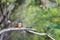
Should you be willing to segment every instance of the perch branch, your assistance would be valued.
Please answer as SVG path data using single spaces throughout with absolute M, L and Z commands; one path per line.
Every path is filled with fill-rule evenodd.
M 42 33 L 34 32 L 32 29 L 28 28 L 6 28 L 8 29 L 4 29 L 0 31 L 0 35 L 5 32 L 17 30 L 17 31 L 21 30 L 25 30 L 31 33 L 41 36 L 47 36 L 53 40 L 55 40 L 55 39 L 51 37 L 51 36 L 46 33 Z

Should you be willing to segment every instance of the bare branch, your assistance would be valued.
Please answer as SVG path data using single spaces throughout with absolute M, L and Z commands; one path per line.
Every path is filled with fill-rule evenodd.
M 55 39 L 51 37 L 51 36 L 47 34 L 47 36 L 53 40 L 55 40 Z
M 37 35 L 42 36 L 48 36 L 50 39 L 55 40 L 55 39 L 50 36 L 46 33 L 40 33 L 32 31 L 32 29 L 28 28 L 6 28 L 8 29 L 4 29 L 0 31 L 0 35 L 5 32 L 17 30 L 17 31 L 20 30 L 24 30 Z
M 4 11 L 1 17 L 0 17 L 0 25 L 4 23 L 4 27 L 3 28 L 6 28 L 7 22 L 13 9 L 14 9 L 15 5 L 14 3 L 11 3 L 8 7 L 8 8 L 5 8 L 5 10 L 1 10 Z M 2 5 L 2 4 L 1 4 Z M 2 28 L 1 29 L 2 29 Z
M 11 3 L 8 7 L 5 13 L 4 13 L 7 19 L 8 18 L 9 18 L 10 15 L 12 10 L 14 9 L 15 5 L 14 3 Z
M 3 40 L 4 34 L 3 32 L 0 37 L 0 40 Z
M 12 11 L 15 5 L 13 4 L 15 3 L 11 3 L 7 9 L 7 11 Z
M 28 31 L 28 32 L 41 36 L 48 36 L 51 40 L 55 40 L 55 39 L 51 37 L 51 36 L 46 33 L 40 33 L 32 31 Z
M 4 29 L 0 31 L 0 35 L 1 34 L 5 32 L 17 30 L 27 30 L 29 28 L 6 28 L 8 29 Z
M 32 31 L 28 31 L 31 33 L 41 36 L 46 36 L 48 34 L 46 33 L 39 33 Z

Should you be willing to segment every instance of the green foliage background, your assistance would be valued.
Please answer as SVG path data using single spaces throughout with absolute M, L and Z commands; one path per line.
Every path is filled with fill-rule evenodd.
M 11 15 L 10 17 L 12 20 L 15 21 L 15 24 L 17 24 L 19 20 L 22 20 L 23 21 L 25 27 L 30 27 L 30 28 L 34 28 L 37 29 L 38 32 L 43 33 L 43 32 L 47 32 L 48 34 L 51 35 L 53 38 L 55 38 L 56 40 L 60 40 L 60 0 L 55 0 L 57 4 L 59 5 L 57 8 L 49 7 L 49 8 L 45 8 L 45 7 L 39 7 L 38 3 L 39 4 L 39 0 L 37 1 L 36 2 L 34 0 L 25 0 L 25 2 L 24 1 L 22 5 L 18 5 L 17 3 L 16 4 L 17 5 L 13 12 L 13 10 Z M 46 40 L 46 37 L 43 36 L 43 37 L 41 36 L 40 37 L 36 35 L 32 35 L 32 34 L 26 34 L 24 35 L 24 33 L 21 34 L 21 32 L 14 32 L 14 33 L 12 33 L 12 36 L 11 36 L 12 38 L 10 38 L 9 40 Z M 6 0 L 3 0 L 2 2 L 6 2 L 7 5 L 9 5 L 9 3 L 14 2 L 15 0 L 7 0 L 7 3 Z M 22 35 L 22 36 L 21 36 Z

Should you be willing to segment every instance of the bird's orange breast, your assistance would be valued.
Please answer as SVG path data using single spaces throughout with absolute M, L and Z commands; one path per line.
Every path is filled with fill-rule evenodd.
M 18 28 L 21 28 L 22 27 L 22 23 L 18 23 Z

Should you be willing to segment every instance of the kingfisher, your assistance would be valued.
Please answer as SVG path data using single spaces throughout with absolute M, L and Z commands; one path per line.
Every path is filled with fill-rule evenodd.
M 23 25 L 22 21 L 20 19 L 18 22 L 18 28 L 21 28 Z
M 18 28 L 21 28 L 22 27 L 22 23 L 20 23 L 22 22 L 18 23 Z

